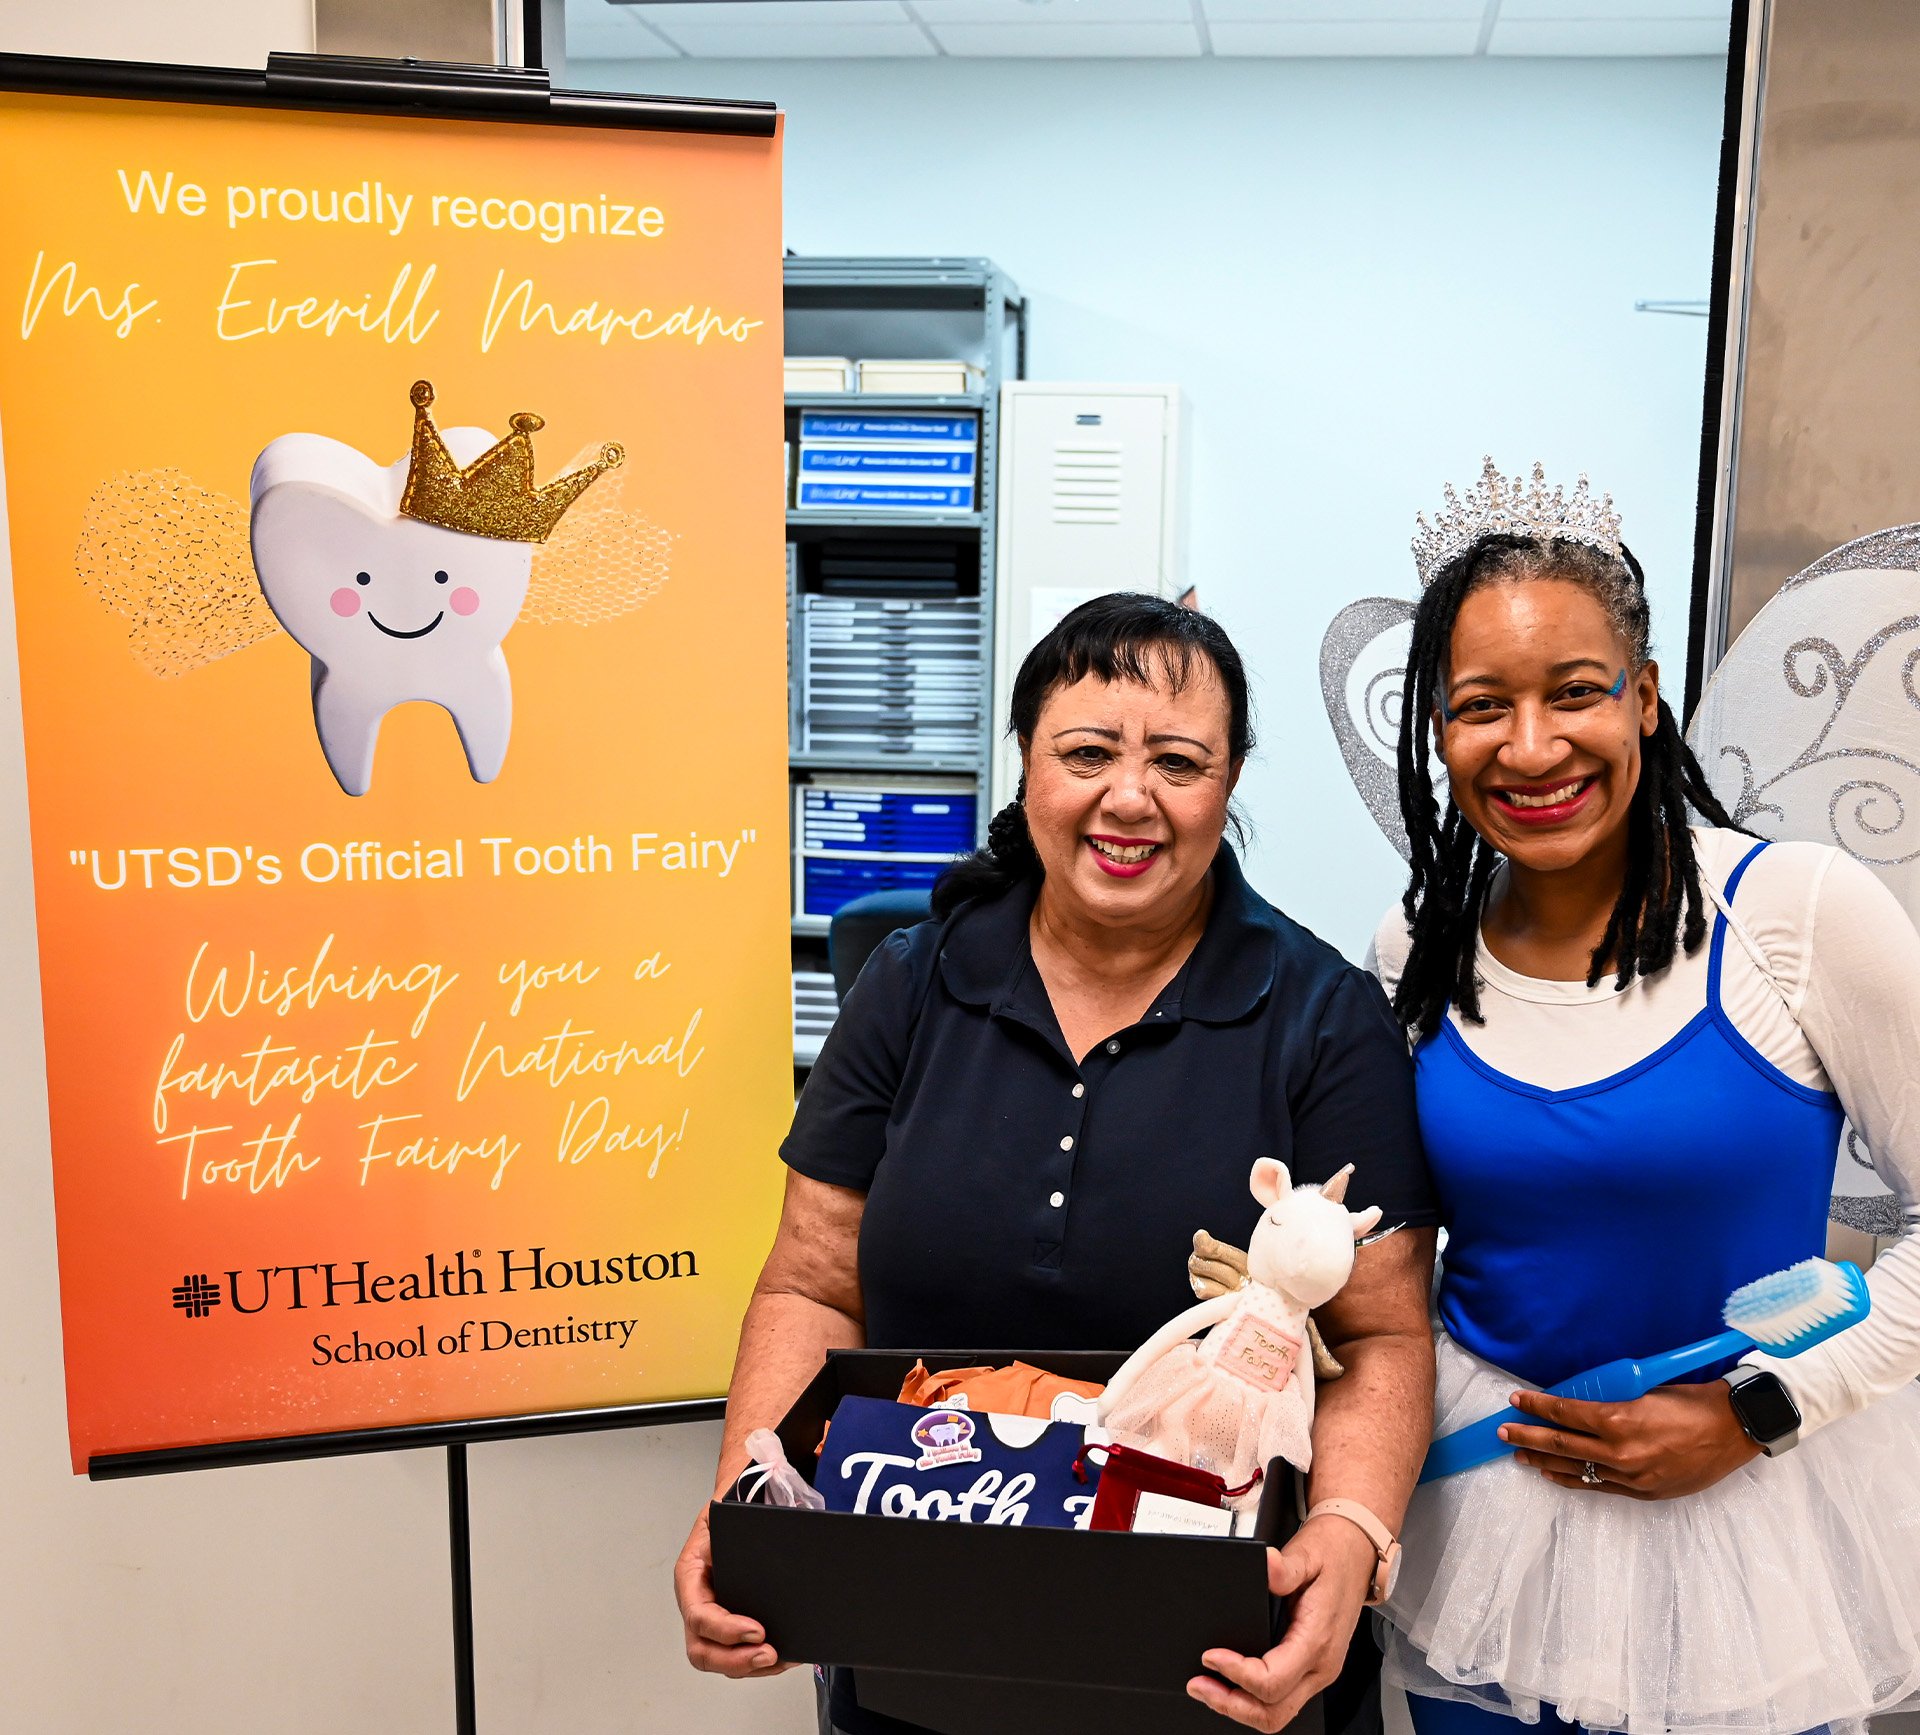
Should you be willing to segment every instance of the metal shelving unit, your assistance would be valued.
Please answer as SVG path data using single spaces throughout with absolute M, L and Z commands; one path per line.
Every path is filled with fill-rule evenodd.
M 832 535 L 854 530 L 884 529 L 889 532 L 904 530 L 940 529 L 984 530 L 990 515 L 980 512 L 963 513 L 893 512 L 872 510 L 855 513 L 834 512 L 824 509 L 790 509 L 786 521 L 790 538 L 797 532 Z
M 984 393 L 974 393 L 941 395 L 830 392 L 826 393 L 788 393 L 784 399 L 788 409 L 842 409 L 853 403 L 862 408 L 897 411 L 979 409 L 984 401 Z
M 868 754 L 812 752 L 790 753 L 790 769 L 798 771 L 831 771 L 896 772 L 911 775 L 957 773 L 971 775 L 976 771 L 977 761 L 972 757 L 874 753 Z
M 969 573 L 976 558 L 982 651 L 977 738 L 967 754 L 793 751 L 789 761 L 795 783 L 826 772 L 963 775 L 974 781 L 976 841 L 984 839 L 995 732 L 992 686 L 998 501 L 994 464 L 999 442 L 999 394 L 1004 381 L 1025 376 L 1027 304 L 1016 284 L 987 258 L 789 257 L 785 263 L 785 353 L 962 361 L 982 369 L 982 390 L 957 394 L 789 393 L 785 399 L 790 440 L 802 410 L 970 411 L 980 419 L 975 511 L 962 513 L 787 511 L 788 541 L 797 547 L 828 540 L 929 540 L 960 545 Z M 794 969 L 807 974 L 824 971 L 827 918 L 794 914 Z M 793 742 L 802 740 L 802 669 L 791 665 Z M 790 593 L 791 643 L 798 647 L 800 598 Z

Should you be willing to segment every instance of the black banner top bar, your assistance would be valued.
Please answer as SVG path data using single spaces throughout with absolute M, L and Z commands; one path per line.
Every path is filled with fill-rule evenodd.
M 551 89 L 544 69 L 478 67 L 425 61 L 274 53 L 265 71 L 0 53 L 0 89 L 32 93 L 130 98 L 291 109 L 377 113 L 769 137 L 777 130 L 778 108 L 771 102 L 635 95 Z

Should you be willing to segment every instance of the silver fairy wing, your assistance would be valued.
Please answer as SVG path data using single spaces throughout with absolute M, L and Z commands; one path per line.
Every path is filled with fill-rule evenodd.
M 1343 607 L 1326 629 L 1320 649 L 1319 668 L 1323 702 L 1348 774 L 1373 819 L 1404 860 L 1410 852 L 1397 797 L 1396 752 L 1413 606 L 1399 599 L 1371 596 Z
M 1813 840 L 1839 847 L 1873 870 L 1915 920 L 1920 920 L 1920 575 L 1920 525 L 1905 525 L 1860 538 L 1830 553 L 1787 582 L 1738 637 L 1706 688 L 1687 734 L 1713 788 L 1736 822 L 1764 838 Z M 1880 1182 L 1851 1126 L 1843 1133 L 1830 1212 L 1832 1219 L 1871 1233 L 1892 1236 L 1902 1227 L 1898 1200 Z
M 1349 604 L 1336 615 L 1323 635 L 1318 664 L 1323 700 L 1347 772 L 1373 819 L 1404 861 L 1410 853 L 1397 793 L 1397 749 L 1415 604 L 1399 598 L 1368 597 Z M 1437 799 L 1444 801 L 1445 773 L 1436 759 L 1433 766 Z

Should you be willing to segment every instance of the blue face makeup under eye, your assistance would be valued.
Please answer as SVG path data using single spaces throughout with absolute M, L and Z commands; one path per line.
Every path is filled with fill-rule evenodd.
M 1627 685 L 1628 669 L 1624 668 L 1610 688 L 1606 689 L 1605 696 L 1610 699 L 1619 699 L 1623 694 Z M 1439 709 L 1443 725 L 1452 724 L 1460 714 L 1448 705 L 1445 695 L 1441 694 L 1438 698 Z

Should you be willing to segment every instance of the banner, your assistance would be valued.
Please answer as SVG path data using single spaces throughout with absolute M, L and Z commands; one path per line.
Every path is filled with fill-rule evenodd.
M 776 1146 L 790 1112 L 778 140 L 0 94 L 0 425 L 25 728 L 73 1463 L 107 1452 L 718 1395 L 777 1205 Z

